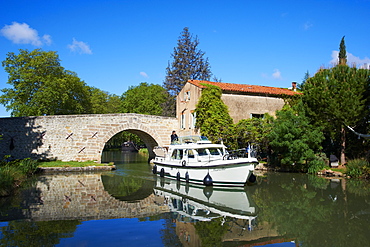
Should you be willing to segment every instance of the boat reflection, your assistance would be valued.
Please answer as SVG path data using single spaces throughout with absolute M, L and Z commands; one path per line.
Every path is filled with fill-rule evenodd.
M 257 216 L 256 213 L 256 208 L 248 195 L 247 191 L 243 188 L 215 188 L 211 186 L 206 186 L 196 185 L 158 177 L 156 183 L 154 190 L 155 195 L 162 198 L 164 204 L 168 205 L 169 208 L 172 213 L 176 214 L 176 219 L 182 222 L 210 221 L 217 218 L 223 218 L 230 217 L 236 219 L 240 219 L 248 221 L 248 230 L 252 230 L 252 227 Z

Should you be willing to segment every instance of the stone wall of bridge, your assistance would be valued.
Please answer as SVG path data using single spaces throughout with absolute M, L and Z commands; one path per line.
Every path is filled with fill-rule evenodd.
M 40 159 L 55 159 L 65 161 L 81 161 L 94 160 L 100 163 L 102 151 L 106 142 L 116 134 L 122 131 L 128 131 L 137 135 L 144 141 L 148 148 L 150 157 L 154 157 L 153 146 L 169 144 L 171 131 L 177 129 L 177 120 L 175 118 L 127 113 L 123 114 L 101 114 L 79 115 L 63 115 L 13 118 L 0 118 L 0 133 L 2 136 L 0 143 L 0 155 L 11 155 L 15 158 L 25 158 L 30 157 Z

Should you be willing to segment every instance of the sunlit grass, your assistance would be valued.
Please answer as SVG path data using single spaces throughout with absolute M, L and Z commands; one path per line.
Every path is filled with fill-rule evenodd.
M 80 167 L 99 166 L 110 166 L 114 164 L 112 163 L 102 163 L 102 164 L 94 162 L 95 161 L 87 161 L 83 162 L 73 161 L 63 162 L 65 161 L 47 161 L 43 162 L 39 162 L 38 164 L 38 167 Z

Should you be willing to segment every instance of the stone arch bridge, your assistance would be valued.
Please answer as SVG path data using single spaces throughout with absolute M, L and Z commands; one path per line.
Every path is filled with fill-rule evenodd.
M 101 155 L 106 142 L 116 134 L 123 131 L 127 131 L 137 135 L 141 138 L 148 148 L 150 159 L 154 157 L 153 146 L 169 144 L 171 131 L 177 129 L 177 118 L 127 113 L 122 114 L 100 114 L 78 115 L 64 115 L 8 118 L 0 118 L 0 133 L 3 137 L 0 141 L 0 156 L 9 155 L 18 159 L 29 157 L 39 159 L 55 159 L 65 161 L 82 161 L 93 160 L 99 163 L 101 162 Z

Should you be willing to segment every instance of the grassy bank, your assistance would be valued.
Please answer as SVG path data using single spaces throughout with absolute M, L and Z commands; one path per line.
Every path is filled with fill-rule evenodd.
M 14 190 L 20 187 L 22 183 L 36 172 L 38 164 L 37 161 L 29 159 L 15 160 L 9 161 L 7 156 L 2 160 L 0 162 L 0 196 L 7 196 L 13 193 Z
M 8 196 L 14 193 L 16 189 L 20 187 L 24 181 L 25 181 L 36 172 L 38 168 L 45 167 L 60 167 L 64 168 L 71 167 L 80 167 L 103 166 L 110 166 L 114 163 L 104 164 L 98 164 L 93 161 L 80 162 L 74 161 L 65 162 L 61 161 L 49 161 L 41 162 L 34 160 L 30 159 L 16 160 L 9 160 L 9 156 L 5 156 L 3 160 L 0 161 L 0 196 Z
M 96 162 L 92 161 L 79 162 L 77 161 L 70 161 L 66 162 L 60 161 L 47 161 L 43 162 L 38 162 L 38 167 L 80 167 L 99 166 L 109 166 L 113 165 L 113 163 L 97 164 Z

